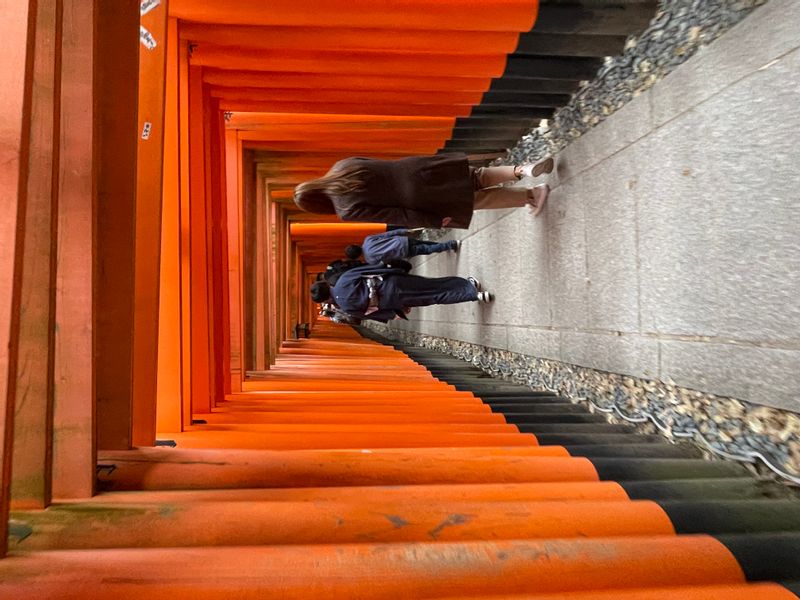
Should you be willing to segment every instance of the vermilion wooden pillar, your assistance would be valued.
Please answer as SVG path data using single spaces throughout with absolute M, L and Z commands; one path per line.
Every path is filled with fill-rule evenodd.
M 285 218 L 281 218 L 279 228 L 280 240 L 278 260 L 281 268 L 281 279 L 283 283 L 282 299 L 283 305 L 283 309 L 280 314 L 281 320 L 280 326 L 277 332 L 277 338 L 276 343 L 280 345 L 280 341 L 291 336 L 292 332 L 294 315 L 293 310 L 294 303 L 292 300 L 292 294 L 295 288 L 295 284 L 293 276 L 293 262 L 292 245 L 287 224 Z
M 20 193 L 25 195 L 24 223 L 17 246 L 16 300 L 14 310 L 18 311 L 18 336 L 10 348 L 12 359 L 9 370 L 9 379 L 13 379 L 16 396 L 11 483 L 11 505 L 18 508 L 45 508 L 51 499 L 53 369 L 54 365 L 55 259 L 57 228 L 58 151 L 60 111 L 60 54 L 62 5 L 59 0 L 41 0 L 31 7 L 35 12 L 30 120 L 25 123 L 22 134 L 27 143 L 20 159 L 27 163 L 20 176 Z
M 267 333 L 264 340 L 265 344 L 266 359 L 269 365 L 274 362 L 277 350 L 276 339 L 280 337 L 276 317 L 279 310 L 281 298 L 281 284 L 280 275 L 276 267 L 280 257 L 280 225 L 276 203 L 272 201 L 272 193 L 269 181 L 264 179 L 260 163 L 257 168 L 259 185 L 263 195 L 264 209 L 264 217 L 266 221 L 267 241 L 265 249 L 266 264 L 264 269 L 266 285 L 265 291 L 264 324 Z
M 202 68 L 189 66 L 188 97 L 189 161 L 190 197 L 189 201 L 190 245 L 190 265 L 191 283 L 190 287 L 191 353 L 191 367 L 190 374 L 192 382 L 191 403 L 193 412 L 209 412 L 211 405 L 210 372 L 211 364 L 209 352 L 210 337 L 209 314 L 207 218 L 205 168 L 205 151 L 203 125 Z
M 166 85 L 165 89 L 162 206 L 159 312 L 157 399 L 157 432 L 180 432 L 182 428 L 182 405 L 184 400 L 182 384 L 183 372 L 181 358 L 181 265 L 180 242 L 181 231 L 180 216 L 180 194 L 178 132 L 178 58 L 179 48 L 176 19 L 169 19 L 167 36 Z
M 217 101 L 205 92 L 204 97 L 204 127 L 206 143 L 207 199 L 209 259 L 209 300 L 211 317 L 209 347 L 212 368 L 211 372 L 212 406 L 223 399 L 226 392 L 229 388 L 228 377 L 228 355 L 229 351 L 227 305 L 227 255 L 226 240 L 227 236 L 224 183 L 225 179 L 225 166 L 223 157 L 224 141 L 222 136 L 223 130 L 223 117 Z
M 96 139 L 95 167 L 97 202 L 97 254 L 95 296 L 96 313 L 95 322 L 96 355 L 98 363 L 96 378 L 98 449 L 127 449 L 131 447 L 132 409 L 132 354 L 134 287 L 134 251 L 137 141 L 140 135 L 137 126 L 139 26 L 139 2 L 135 0 L 95 1 L 96 29 L 94 70 L 95 78 L 95 107 L 94 132 Z
M 192 374 L 192 315 L 191 240 L 190 164 L 189 107 L 189 84 L 188 43 L 181 40 L 178 51 L 178 124 L 180 203 L 180 245 L 181 317 L 182 401 L 181 421 L 183 426 L 189 425 L 191 421 L 193 381 Z
M 8 353 L 17 343 L 19 312 L 13 308 L 19 303 L 19 286 L 15 284 L 15 259 L 21 250 L 24 232 L 25 195 L 20 193 L 21 169 L 27 170 L 27 161 L 22 159 L 27 151 L 27 132 L 29 128 L 31 77 L 33 54 L 30 46 L 33 40 L 35 12 L 29 13 L 29 3 L 16 0 L 0 0 L 0 36 L 8 46 L 0 59 L 0 194 L 4 199 L 0 204 L 0 275 L 0 420 L 0 525 L 0 557 L 6 553 L 16 382 L 16 377 L 9 377 L 9 371 L 16 373 L 17 356 Z
M 231 339 L 229 325 L 230 321 L 229 272 L 228 256 L 227 195 L 227 172 L 225 156 L 225 122 L 222 114 L 216 106 L 213 115 L 212 163 L 217 177 L 215 188 L 214 221 L 216 225 L 215 244 L 215 293 L 219 310 L 218 318 L 219 345 L 216 349 L 218 365 L 218 380 L 215 398 L 215 402 L 224 400 L 225 394 L 231 393 L 230 370 L 230 355 Z
M 55 374 L 52 494 L 57 499 L 89 498 L 94 493 L 96 453 L 95 416 L 95 368 L 93 336 L 94 305 L 93 300 L 94 227 L 93 94 L 93 64 L 94 8 L 82 0 L 64 0 L 61 69 L 60 161 L 58 183 L 58 261 L 56 289 Z
M 214 110 L 214 102 L 210 97 L 207 87 L 201 84 L 202 94 L 202 112 L 203 162 L 206 222 L 206 265 L 208 328 L 207 340 L 209 405 L 214 406 L 217 397 L 217 390 L 220 374 L 218 361 L 221 343 L 221 334 L 218 318 L 221 310 L 215 282 L 218 278 L 218 249 L 214 246 L 218 241 L 219 224 L 214 215 L 218 209 L 214 204 L 218 202 L 219 168 L 213 161 L 215 129 L 213 116 Z
M 284 313 L 287 300 L 287 290 L 285 268 L 285 258 L 283 254 L 284 240 L 282 234 L 283 227 L 282 222 L 284 212 L 278 203 L 273 202 L 273 221 L 275 225 L 274 231 L 273 254 L 274 258 L 271 268 L 273 275 L 274 302 L 273 313 L 273 323 L 272 347 L 277 351 L 284 326 Z
M 139 59 L 137 178 L 136 186 L 134 315 L 132 383 L 133 418 L 132 423 L 132 443 L 136 446 L 153 446 L 156 435 L 156 412 L 159 305 L 162 187 L 164 131 L 165 75 L 167 36 L 167 4 L 165 0 L 141 17 L 141 26 L 148 31 L 155 46 L 140 44 Z
M 255 208 L 253 212 L 255 216 L 255 232 L 253 265 L 255 265 L 254 290 L 255 297 L 254 318 L 254 329 L 253 333 L 255 353 L 254 370 L 263 370 L 268 368 L 268 356 L 267 347 L 268 343 L 267 328 L 267 286 L 268 278 L 267 253 L 268 241 L 266 207 L 266 187 L 262 178 L 256 176 Z
M 267 268 L 266 275 L 268 283 L 266 312 L 268 316 L 267 321 L 267 336 L 266 343 L 269 363 L 274 363 L 276 359 L 281 340 L 283 339 L 281 325 L 280 314 L 282 303 L 286 301 L 285 282 L 281 268 L 281 263 L 283 259 L 282 234 L 284 223 L 281 205 L 272 200 L 271 181 L 265 180 L 262 174 L 261 179 L 264 185 L 266 203 L 266 213 L 268 237 L 267 244 Z
M 224 132 L 225 140 L 225 168 L 227 224 L 228 270 L 229 328 L 230 349 L 229 353 L 230 383 L 232 392 L 241 391 L 242 372 L 241 301 L 240 236 L 241 219 L 239 205 L 240 173 L 239 174 L 240 156 L 239 147 L 235 130 L 228 130 Z
M 250 153 L 245 150 L 242 143 L 236 137 L 236 160 L 237 186 L 238 234 L 239 242 L 238 246 L 239 304 L 239 321 L 240 381 L 244 382 L 251 354 L 248 344 L 249 336 L 247 329 L 250 317 L 248 311 L 248 291 L 247 287 L 248 277 L 246 268 L 248 263 L 247 250 L 248 246 L 246 214 L 248 210 L 246 190 L 247 182 L 246 173 L 247 157 Z
M 242 220 L 242 262 L 243 283 L 242 290 L 242 303 L 244 318 L 243 339 L 244 343 L 243 354 L 243 373 L 246 377 L 247 371 L 255 369 L 256 361 L 256 348 L 254 336 L 255 328 L 255 312 L 257 307 L 255 293 L 255 278 L 256 268 L 254 263 L 255 255 L 256 222 L 255 207 L 256 181 L 251 152 L 244 152 L 242 158 L 242 182 L 241 186 Z

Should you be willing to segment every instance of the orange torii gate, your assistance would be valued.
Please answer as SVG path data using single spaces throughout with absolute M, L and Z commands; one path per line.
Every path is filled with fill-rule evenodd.
M 489 0 L 476 11 L 472 2 L 411 0 L 402 4 L 331 0 L 300 4 L 288 1 L 128 0 L 86 7 L 76 0 L 16 2 L 3 23 L 4 39 L 14 40 L 15 51 L 4 56 L 3 145 L 15 158 L 3 163 L 3 196 L 16 199 L 4 205 L 2 223 L 7 242 L 0 263 L 5 292 L 0 319 L 3 329 L 0 392 L 5 403 L 3 466 L 10 473 L 12 446 L 18 479 L 11 492 L 18 506 L 47 506 L 52 498 L 84 497 L 93 494 L 96 451 L 154 445 L 157 432 L 179 432 L 190 426 L 193 412 L 210 410 L 227 395 L 245 388 L 248 371 L 270 370 L 282 341 L 292 337 L 294 324 L 316 318 L 306 290 L 312 273 L 330 253 L 384 226 L 326 223 L 326 216 L 300 214 L 290 199 L 294 184 L 325 172 L 335 161 L 358 153 L 387 159 L 438 151 L 450 137 L 458 115 L 469 115 L 537 15 L 536 0 Z M 20 388 L 36 399 L 19 406 Z M 3 524 L 9 492 L 6 486 L 0 509 Z M 22 480 L 36 483 L 23 492 Z

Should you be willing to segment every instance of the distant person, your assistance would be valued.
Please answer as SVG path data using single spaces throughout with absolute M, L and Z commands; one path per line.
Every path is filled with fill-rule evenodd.
M 385 322 L 395 319 L 405 319 L 408 312 L 414 307 L 477 301 L 490 302 L 493 296 L 488 292 L 480 290 L 480 283 L 474 278 L 451 277 L 429 278 L 407 274 L 403 269 L 371 265 L 351 269 L 342 274 L 334 287 L 323 281 L 313 283 L 310 290 L 312 300 L 319 303 L 332 302 L 342 311 L 353 318 L 374 320 Z
M 343 221 L 378 222 L 409 227 L 437 227 L 468 228 L 474 210 L 511 208 L 529 205 L 534 207 L 536 216 L 543 209 L 549 193 L 549 186 L 542 184 L 532 189 L 505 187 L 501 184 L 522 178 L 552 172 L 554 162 L 551 157 L 535 165 L 471 168 L 464 153 L 444 153 L 439 155 L 412 157 L 395 160 L 382 160 L 354 157 L 339 161 L 321 178 L 299 184 L 295 189 L 294 200 L 299 208 L 310 213 L 337 215 Z
M 344 252 L 347 257 L 352 260 L 362 259 L 369 264 L 387 263 L 393 260 L 410 258 L 416 256 L 449 251 L 458 252 L 461 243 L 457 240 L 452 240 L 442 243 L 433 242 L 416 239 L 417 231 L 402 228 L 368 236 L 364 240 L 360 246 L 353 244 L 346 247 Z

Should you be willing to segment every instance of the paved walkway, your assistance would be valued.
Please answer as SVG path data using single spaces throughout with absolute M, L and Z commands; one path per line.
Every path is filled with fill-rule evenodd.
M 415 310 L 410 329 L 602 370 L 674 382 L 681 386 L 800 412 L 800 150 L 797 142 L 800 125 L 800 4 L 792 0 L 773 0 L 571 146 L 560 156 L 559 177 L 544 215 L 536 220 L 524 209 L 478 213 L 470 230 L 455 233 L 465 241 L 459 257 L 438 255 L 418 260 L 417 273 L 432 276 L 455 273 L 478 276 L 496 295 L 494 306 L 466 305 Z

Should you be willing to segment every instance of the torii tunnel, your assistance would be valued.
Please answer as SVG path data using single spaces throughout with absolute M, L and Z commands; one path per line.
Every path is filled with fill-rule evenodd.
M 268 375 L 283 341 L 294 338 L 295 324 L 313 322 L 317 313 L 307 294 L 309 280 L 348 245 L 385 228 L 385 224 L 348 224 L 298 211 L 291 199 L 295 184 L 326 172 L 335 160 L 356 154 L 388 158 L 435 153 L 450 137 L 457 117 L 468 116 L 516 46 L 519 33 L 533 26 L 538 4 L 530 0 L 498 0 L 477 5 L 459 0 L 389 2 L 320 0 L 316 2 L 167 0 L 98 2 L 49 0 L 7 3 L 2 31 L 13 50 L 3 59 L 5 183 L 9 192 L 3 208 L 3 277 L 10 294 L 3 309 L 4 329 L 11 323 L 18 349 L 10 354 L 12 394 L 42 392 L 37 404 L 17 402 L 14 426 L 15 482 L 30 482 L 13 493 L 17 506 L 45 507 L 52 498 L 88 497 L 93 493 L 95 451 L 153 446 L 157 437 L 171 438 L 190 427 L 193 414 L 207 413 L 230 394 L 276 387 Z M 61 437 L 64 424 L 87 435 Z
M 298 211 L 291 198 L 294 185 L 325 173 L 340 158 L 357 155 L 390 159 L 470 146 L 475 162 L 495 156 L 462 137 L 503 115 L 487 103 L 522 35 L 534 28 L 540 3 L 532 0 L 2 0 L 0 78 L 0 187 L 0 389 L 3 483 L 0 499 L 0 598 L 448 598 L 783 599 L 795 597 L 773 571 L 752 571 L 751 562 L 778 564 L 782 546 L 771 538 L 720 540 L 713 533 L 741 533 L 752 522 L 734 510 L 736 529 L 690 530 L 679 510 L 659 505 L 650 490 L 694 489 L 693 478 L 725 480 L 712 488 L 726 501 L 756 485 L 733 464 L 703 462 L 695 455 L 659 459 L 660 480 L 688 478 L 671 487 L 621 485 L 642 470 L 627 459 L 598 459 L 568 448 L 569 434 L 527 430 L 474 393 L 448 381 L 438 366 L 320 318 L 307 290 L 316 275 L 349 244 L 387 228 L 381 223 L 347 223 Z M 557 397 L 527 392 L 547 413 L 562 409 Z M 798 515 L 787 500 L 775 524 Z M 297 325 L 308 323 L 311 337 L 297 339 Z M 512 133 L 545 113 L 536 108 Z M 553 98 L 530 100 L 552 110 Z

